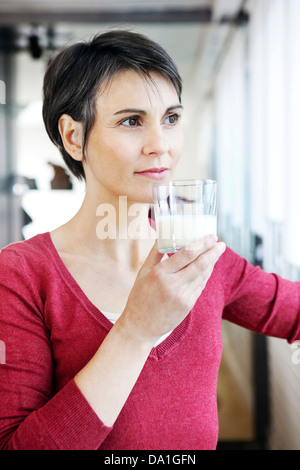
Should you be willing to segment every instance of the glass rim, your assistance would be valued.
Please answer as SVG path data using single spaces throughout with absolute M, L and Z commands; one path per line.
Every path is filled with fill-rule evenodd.
M 171 180 L 167 182 L 156 182 L 152 183 L 153 187 L 165 186 L 169 187 L 170 186 L 193 186 L 202 185 L 217 184 L 217 181 L 212 179 L 182 179 L 178 180 Z

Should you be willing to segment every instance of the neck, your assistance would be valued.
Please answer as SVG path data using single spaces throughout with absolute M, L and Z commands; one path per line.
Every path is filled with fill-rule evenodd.
M 133 203 L 127 200 L 127 196 L 119 196 L 114 200 L 110 199 L 110 203 L 99 202 L 100 199 L 87 192 L 81 207 L 75 216 L 65 225 L 65 230 L 68 230 L 74 249 L 86 255 L 95 257 L 99 256 L 117 264 L 132 269 L 139 269 L 145 258 L 153 245 L 156 237 L 156 232 L 150 226 L 148 217 L 150 205 L 141 203 Z

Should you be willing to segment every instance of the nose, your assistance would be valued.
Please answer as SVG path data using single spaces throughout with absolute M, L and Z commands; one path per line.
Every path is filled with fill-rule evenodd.
M 144 143 L 142 151 L 145 156 L 159 156 L 164 154 L 169 151 L 169 143 L 166 135 L 164 130 L 163 130 L 161 125 L 153 125 L 147 130 L 144 136 Z

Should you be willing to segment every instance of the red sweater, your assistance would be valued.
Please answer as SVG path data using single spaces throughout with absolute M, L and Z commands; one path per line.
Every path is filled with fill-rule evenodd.
M 92 357 L 112 326 L 110 322 L 88 299 L 63 264 L 51 240 L 48 232 L 28 240 L 13 244 L 3 249 L 0 256 L 0 339 L 5 345 L 6 358 L 0 362 L 0 449 L 116 449 L 177 450 L 216 449 L 218 434 L 218 425 L 216 395 L 217 379 L 222 347 L 221 322 L 223 318 L 260 333 L 286 338 L 290 342 L 300 338 L 300 283 L 287 281 L 252 266 L 228 248 L 217 263 L 204 291 L 187 317 L 162 343 L 152 350 L 138 379 L 115 424 L 110 428 L 103 425 L 75 384 L 73 377 Z

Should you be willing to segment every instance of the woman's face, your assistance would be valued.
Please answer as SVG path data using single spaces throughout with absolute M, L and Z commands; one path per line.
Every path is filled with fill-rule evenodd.
M 180 122 L 182 110 L 175 88 L 170 82 L 160 75 L 154 73 L 150 75 L 155 82 L 146 80 L 134 71 L 128 70 L 118 74 L 108 86 L 100 93 L 96 102 L 96 121 L 89 135 L 86 150 L 86 159 L 83 163 L 86 177 L 87 191 L 91 189 L 108 201 L 121 196 L 127 196 L 129 202 L 152 202 L 152 182 L 168 181 L 172 176 L 183 149 L 183 134 Z

